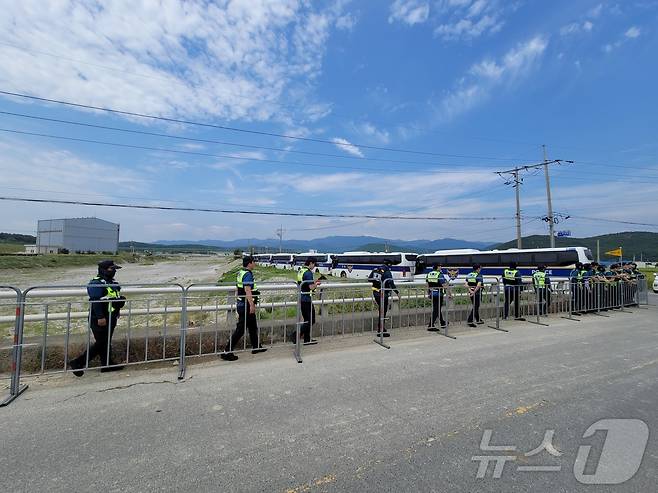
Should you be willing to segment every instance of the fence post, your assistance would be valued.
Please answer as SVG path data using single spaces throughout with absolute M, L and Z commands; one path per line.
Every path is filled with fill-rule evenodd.
M 185 378 L 186 366 L 186 336 L 188 325 L 188 318 L 187 305 L 188 291 L 189 287 L 183 287 L 182 291 L 181 306 L 181 322 L 179 344 L 179 359 L 178 380 L 181 380 Z
M 9 395 L 0 402 L 0 407 L 6 406 L 14 400 L 28 388 L 28 385 L 20 385 L 21 364 L 23 341 L 24 314 L 25 302 L 25 296 L 19 289 L 8 286 L 0 286 L 0 288 L 10 289 L 16 292 L 16 301 L 15 316 L 14 333 L 12 349 L 11 378 Z
M 497 280 L 495 283 L 496 290 L 495 293 L 495 304 L 496 320 L 495 325 L 488 325 L 488 327 L 497 330 L 504 332 L 509 332 L 509 330 L 502 328 L 500 322 L 500 309 L 501 311 L 500 301 L 501 293 L 500 284 Z M 492 284 L 491 287 L 493 289 L 494 284 Z M 516 303 L 516 297 L 515 300 Z
M 295 336 L 295 342 L 294 357 L 299 364 L 303 362 L 302 356 L 301 325 L 303 324 L 301 311 L 301 282 L 297 289 L 297 304 L 296 313 Z
M 571 279 L 567 282 L 568 290 L 568 296 L 569 302 L 568 306 L 569 308 L 567 317 L 563 316 L 561 318 L 573 321 L 579 322 L 579 319 L 573 318 L 574 308 L 574 298 L 576 295 L 574 289 L 574 284 Z

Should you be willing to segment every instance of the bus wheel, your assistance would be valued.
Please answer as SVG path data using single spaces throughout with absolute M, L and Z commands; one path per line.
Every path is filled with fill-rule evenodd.
M 342 278 L 346 278 L 347 276 L 346 272 L 345 271 L 341 271 L 340 276 Z

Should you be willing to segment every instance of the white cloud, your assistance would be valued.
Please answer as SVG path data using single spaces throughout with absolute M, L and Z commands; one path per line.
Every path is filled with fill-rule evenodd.
M 357 21 L 356 17 L 350 14 L 346 14 L 337 18 L 335 24 L 337 29 L 352 31 L 356 25 Z
M 560 33 L 562 36 L 566 36 L 583 32 L 591 32 L 594 26 L 592 22 L 588 20 L 581 23 L 579 22 L 574 22 L 564 26 L 560 29 Z
M 636 26 L 632 26 L 626 31 L 624 35 L 628 38 L 630 39 L 634 39 L 640 36 L 641 32 L 641 30 Z
M 388 131 L 384 129 L 379 129 L 373 124 L 369 122 L 364 122 L 360 124 L 355 126 L 357 132 L 358 132 L 370 141 L 374 141 L 380 144 L 388 144 L 390 141 L 390 135 Z
M 339 138 L 337 137 L 332 139 L 332 140 L 337 147 L 352 155 L 360 157 L 364 157 L 364 155 L 358 147 L 354 145 L 344 138 Z
M 430 7 L 428 2 L 419 0 L 395 0 L 390 8 L 390 15 L 387 22 L 391 23 L 398 21 L 411 25 L 426 22 L 429 16 Z
M 616 49 L 620 48 L 625 43 L 634 39 L 638 38 L 642 33 L 641 29 L 636 26 L 632 26 L 626 30 L 621 38 L 616 41 L 608 43 L 602 46 L 602 50 L 606 53 L 610 53 Z
M 588 16 L 594 18 L 595 18 L 599 17 L 603 10 L 603 4 L 599 4 L 594 7 L 588 11 Z
M 437 3 L 438 9 L 442 23 L 435 28 L 434 34 L 445 40 L 467 40 L 477 38 L 486 34 L 492 34 L 500 31 L 505 23 L 504 17 L 508 12 L 516 9 L 518 4 L 496 0 L 443 0 Z
M 227 119 L 266 120 L 279 117 L 281 103 L 289 103 L 290 94 L 309 92 L 313 82 L 321 72 L 323 57 L 334 20 L 342 15 L 341 7 L 334 6 L 324 11 L 315 10 L 313 3 L 297 0 L 201 1 L 168 0 L 164 2 L 117 0 L 111 2 L 72 0 L 45 2 L 38 0 L 5 3 L 0 21 L 0 85 L 13 90 L 94 105 L 115 107 L 126 110 L 170 116 L 220 117 Z
M 548 39 L 542 36 L 535 36 L 529 40 L 514 47 L 498 60 L 486 59 L 471 66 L 466 77 L 460 78 L 456 88 L 445 95 L 439 104 L 439 113 L 438 117 L 440 121 L 448 121 L 455 117 L 468 111 L 487 98 L 492 90 L 499 85 L 512 83 L 526 76 L 537 64 L 548 46 Z

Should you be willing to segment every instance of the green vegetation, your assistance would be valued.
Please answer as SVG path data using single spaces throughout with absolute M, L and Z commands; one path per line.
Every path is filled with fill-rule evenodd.
M 0 254 L 11 254 L 20 253 L 24 251 L 24 246 L 22 243 L 8 242 L 0 242 Z
M 115 256 L 99 254 L 53 254 L 51 255 L 19 256 L 0 256 L 0 270 L 5 269 L 31 269 L 53 267 L 71 267 L 96 265 L 100 260 L 109 259 L 115 260 L 118 263 L 154 263 L 153 257 L 144 258 L 130 255 L 131 254 L 120 254 Z M 159 257 L 163 259 L 166 257 Z
M 588 247 L 596 259 L 596 251 L 597 241 L 599 239 L 601 260 L 615 261 L 615 257 L 606 256 L 604 252 L 616 249 L 621 246 L 623 250 L 624 259 L 631 259 L 635 257 L 638 261 L 641 257 L 645 259 L 658 260 L 658 233 L 646 232 L 624 232 L 584 238 L 556 238 L 556 247 L 582 246 Z M 523 248 L 544 248 L 549 246 L 549 237 L 544 235 L 535 235 L 523 238 Z M 494 246 L 499 249 L 516 248 L 516 240 Z
M 36 244 L 36 237 L 29 235 L 18 234 L 8 233 L 4 233 L 0 232 L 0 243 L 16 243 L 21 245 L 28 244 Z
M 128 241 L 130 242 L 119 242 L 119 251 L 151 252 L 170 253 L 211 253 L 227 251 L 228 250 L 213 246 L 193 244 L 167 245 L 156 244 Z

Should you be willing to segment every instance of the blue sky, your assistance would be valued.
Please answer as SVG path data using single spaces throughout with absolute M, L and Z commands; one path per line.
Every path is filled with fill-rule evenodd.
M 38 219 L 95 216 L 121 223 L 121 240 L 265 238 L 282 224 L 288 238 L 365 234 L 404 239 L 452 237 L 488 241 L 513 239 L 514 192 L 494 171 L 542 161 L 542 144 L 546 144 L 549 158 L 576 161 L 550 168 L 555 211 L 575 216 L 556 225 L 579 236 L 629 230 L 658 230 L 655 226 L 635 226 L 606 220 L 658 223 L 657 49 L 658 1 L 584 1 L 421 0 L 308 2 L 291 0 L 116 2 L 71 1 L 43 2 L 35 0 L 6 4 L 0 22 L 0 90 L 189 121 L 330 141 L 319 143 L 129 117 L 0 95 L 0 111 L 234 144 L 230 145 L 119 132 L 0 114 L 1 129 L 166 149 L 155 151 L 40 137 L 0 131 L 0 195 L 43 198 L 278 211 L 504 218 L 493 221 L 430 221 L 250 217 L 203 213 L 146 211 L 0 201 L 3 231 L 33 233 Z M 546 203 L 543 173 L 525 173 L 522 189 L 523 234 L 545 233 Z M 413 153 L 377 150 L 370 147 L 405 149 Z

